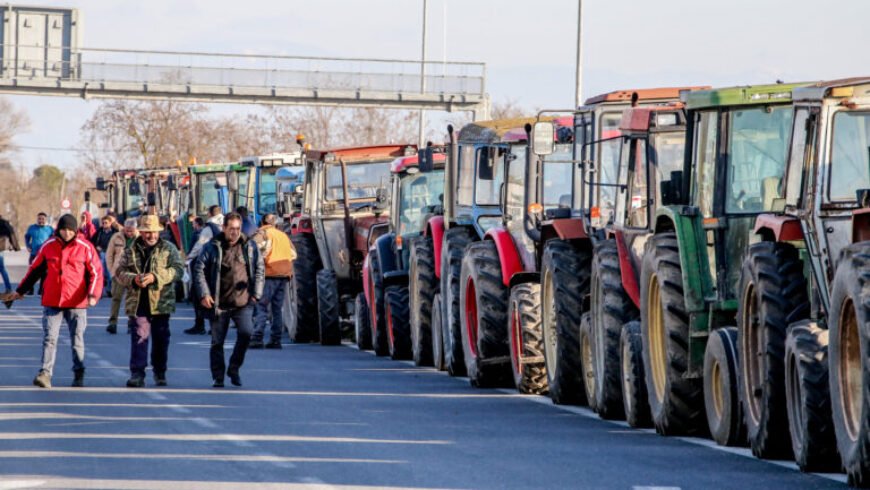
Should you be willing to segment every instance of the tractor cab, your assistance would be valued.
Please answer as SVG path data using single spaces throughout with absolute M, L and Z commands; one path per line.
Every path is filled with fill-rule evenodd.
M 238 198 L 238 191 L 244 181 L 243 176 L 247 175 L 247 167 L 234 163 L 207 163 L 189 166 L 188 170 L 190 177 L 190 203 L 189 214 L 207 219 L 209 208 L 214 205 L 220 205 L 223 214 L 233 211 Z
M 96 189 L 105 192 L 107 200 L 101 207 L 107 208 L 116 213 L 121 222 L 128 218 L 137 218 L 147 213 L 147 189 L 140 175 L 140 170 L 132 169 L 128 170 L 117 170 L 113 172 L 110 178 L 96 178 Z
M 259 224 L 263 215 L 271 213 L 282 217 L 284 213 L 279 212 L 280 207 L 278 173 L 280 169 L 288 167 L 302 167 L 302 156 L 300 151 L 296 153 L 275 154 L 242 158 L 239 163 L 247 169 L 244 174 L 240 174 L 238 190 L 236 196 L 234 207 L 243 206 L 247 208 L 255 222 Z

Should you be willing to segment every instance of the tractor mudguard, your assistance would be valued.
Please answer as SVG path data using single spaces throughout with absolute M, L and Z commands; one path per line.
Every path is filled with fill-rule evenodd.
M 293 235 L 303 233 L 314 233 L 312 220 L 309 216 L 305 215 L 299 215 L 292 218 L 290 226 L 290 234 Z
M 501 266 L 502 281 L 505 286 L 509 287 L 514 274 L 524 272 L 523 265 L 513 239 L 507 230 L 501 227 L 496 227 L 487 231 L 484 237 L 485 240 L 492 240 L 496 246 Z
M 441 275 L 441 261 L 442 241 L 445 229 L 443 216 L 433 216 L 428 221 L 428 223 L 424 232 L 424 236 L 431 237 L 433 245 L 434 265 L 434 270 L 436 278 L 440 279 Z
M 363 260 L 362 269 L 362 274 L 363 292 L 366 299 L 367 304 L 371 306 L 373 303 L 373 292 L 370 287 L 370 259 L 372 250 L 370 250 Z
M 852 216 L 852 243 L 857 243 L 870 240 L 870 208 L 864 208 L 853 211 Z
M 387 233 L 377 238 L 372 247 L 372 252 L 377 253 L 382 279 L 388 273 L 399 269 L 394 250 L 395 233 Z
M 754 229 L 754 233 L 761 235 L 762 239 L 766 241 L 788 241 L 803 240 L 804 236 L 798 219 L 794 217 L 781 215 L 769 214 L 760 214 L 756 219 Z
M 408 271 L 396 269 L 389 272 L 383 273 L 383 286 L 386 290 L 387 287 L 396 285 L 403 286 L 407 286 L 409 283 L 409 276 Z
M 540 284 L 541 276 L 540 272 L 520 272 L 513 275 L 510 280 L 509 287 L 511 289 L 515 286 L 520 284 L 531 283 Z
M 623 288 L 637 308 L 640 308 L 640 295 L 638 277 L 639 279 L 639 273 L 631 262 L 630 255 L 626 247 L 624 239 L 624 233 L 617 231 L 615 234 L 615 241 L 617 245 L 617 250 L 620 266 L 620 272 Z
M 542 223 L 542 239 L 545 243 L 548 239 L 557 238 L 564 240 L 577 240 L 589 238 L 589 235 L 581 218 L 565 218 L 561 219 L 555 219 Z

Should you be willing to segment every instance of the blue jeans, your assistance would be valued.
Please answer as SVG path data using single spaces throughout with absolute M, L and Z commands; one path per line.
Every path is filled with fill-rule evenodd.
M 258 341 L 262 341 L 264 337 L 265 326 L 271 309 L 271 318 L 270 341 L 276 342 L 280 342 L 284 328 L 283 321 L 283 304 L 289 282 L 287 278 L 270 278 L 266 277 L 263 298 L 257 303 L 255 313 L 255 321 L 252 339 Z
M 210 314 L 211 335 L 210 364 L 213 379 L 223 380 L 225 367 L 224 350 L 224 344 L 231 319 L 237 328 L 237 338 L 229 362 L 228 372 L 238 372 L 244 361 L 252 333 L 252 327 L 253 306 L 249 305 L 244 307 L 225 310 L 221 310 L 216 314 Z
M 131 346 L 130 369 L 132 375 L 144 377 L 148 362 L 148 356 L 149 338 L 153 339 L 153 345 L 151 351 L 151 362 L 153 373 L 157 375 L 165 374 L 167 368 L 170 334 L 169 315 L 156 315 L 152 316 L 129 317 L 128 325 L 131 329 Z
M 112 279 L 110 274 L 108 270 L 106 259 L 106 252 L 100 252 L 100 256 L 104 278 L 104 291 L 112 291 L 111 284 L 112 286 Z
M 6 269 L 5 265 L 5 261 L 1 252 L 0 255 L 0 273 L 4 282 L 5 289 L 8 291 L 12 289 L 9 276 Z
M 41 371 L 52 377 L 56 357 L 57 341 L 60 332 L 61 322 L 66 321 L 69 330 L 71 342 L 73 363 L 73 371 L 85 370 L 84 361 L 85 350 L 84 341 L 84 336 L 87 325 L 87 316 L 86 309 L 62 309 L 50 307 L 45 307 L 43 317 L 43 329 L 44 333 Z

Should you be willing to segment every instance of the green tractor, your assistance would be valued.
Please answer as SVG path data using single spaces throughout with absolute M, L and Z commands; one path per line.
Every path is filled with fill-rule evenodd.
M 740 292 L 741 265 L 749 254 L 751 232 L 758 214 L 772 211 L 781 194 L 793 118 L 791 92 L 797 85 L 776 84 L 690 92 L 684 95 L 687 111 L 686 154 L 684 169 L 661 183 L 662 205 L 653 216 L 654 233 L 645 245 L 640 274 L 641 327 L 644 367 L 651 415 L 657 431 L 663 435 L 704 433 L 708 428 L 717 442 L 738 443 L 742 429 L 737 386 L 745 376 L 738 367 L 737 345 L 742 341 L 735 328 Z M 783 412 L 779 418 L 775 410 L 783 389 L 753 389 L 750 395 L 760 411 L 758 417 L 746 415 L 748 435 L 755 454 L 770 455 L 769 437 L 788 425 Z M 763 312 L 760 318 L 778 322 L 805 302 L 805 294 L 787 285 L 802 278 L 800 268 L 782 268 L 773 279 L 783 288 L 769 291 L 778 306 Z M 783 336 L 779 336 L 759 351 L 741 352 L 741 360 L 759 368 L 742 370 L 756 379 L 782 378 L 782 363 L 772 359 L 782 350 Z M 754 346 L 763 336 L 757 336 L 744 342 Z
M 823 82 L 793 89 L 793 123 L 788 164 L 784 172 L 784 195 L 774 206 L 777 212 L 758 216 L 754 230 L 761 241 L 752 246 L 743 266 L 738 320 L 741 331 L 741 353 L 748 352 L 750 361 L 741 363 L 741 371 L 745 373 L 741 387 L 749 425 L 769 421 L 768 438 L 759 438 L 757 445 L 761 455 L 792 453 L 803 471 L 836 471 L 845 467 L 851 485 L 870 486 L 870 333 L 870 290 L 866 286 L 870 280 L 870 150 L 870 78 Z

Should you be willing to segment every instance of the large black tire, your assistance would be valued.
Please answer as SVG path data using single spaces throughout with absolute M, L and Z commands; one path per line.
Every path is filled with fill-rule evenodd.
M 339 310 L 340 306 L 338 295 L 338 288 L 337 277 L 335 271 L 330 269 L 325 269 L 318 272 L 316 277 L 317 285 L 317 302 L 318 306 L 320 341 L 321 345 L 341 345 L 341 330 Z
M 754 455 L 763 458 L 788 459 L 792 458 L 785 393 L 784 353 L 786 332 L 789 324 L 808 317 L 808 298 L 802 263 L 795 247 L 785 243 L 761 242 L 751 246 L 741 271 L 737 320 L 740 368 L 738 372 L 739 390 L 750 445 Z
M 623 288 L 616 241 L 612 239 L 600 242 L 595 246 L 591 274 L 591 319 L 592 337 L 595 361 L 592 365 L 595 387 L 595 405 L 600 416 L 606 419 L 621 419 L 625 416 L 622 398 L 622 391 L 620 357 L 620 338 L 624 324 L 640 317 L 637 309 Z
M 678 240 L 673 232 L 654 235 L 649 249 L 644 256 L 641 275 L 641 328 L 643 344 L 643 356 L 649 402 L 655 428 L 661 435 L 682 435 L 703 432 L 706 428 L 701 378 L 687 378 L 689 334 L 688 316 L 685 305 Z
M 367 302 L 364 293 L 360 293 L 355 297 L 354 314 L 355 339 L 357 346 L 360 350 L 371 350 L 372 346 L 371 317 Z
M 467 247 L 461 270 L 460 301 L 464 313 L 461 317 L 461 329 L 463 350 L 467 375 L 472 385 L 479 387 L 487 387 L 507 385 L 512 378 L 510 374 L 510 356 L 507 337 L 507 329 L 509 290 L 502 282 L 500 259 L 495 243 L 490 240 L 473 243 Z
M 576 247 L 567 241 L 554 239 L 547 242 L 542 259 L 542 326 L 545 360 L 550 397 L 555 404 L 586 404 L 586 399 L 581 378 L 579 332 L 581 316 L 583 309 L 583 297 L 588 293 L 591 261 L 591 254 L 586 250 Z
M 314 235 L 306 233 L 291 235 L 291 241 L 297 253 L 297 257 L 293 262 L 294 272 L 291 287 L 295 288 L 296 329 L 290 333 L 291 341 L 298 343 L 313 342 L 319 340 L 317 292 L 317 273 L 323 268 Z
M 446 231 L 443 240 L 441 262 L 441 286 L 440 290 L 442 307 L 441 319 L 443 327 L 443 350 L 444 360 L 448 374 L 452 376 L 462 376 L 466 375 L 461 331 L 460 280 L 462 261 L 466 246 L 472 242 L 473 238 L 470 230 L 464 227 L 455 227 Z
M 594 374 L 595 352 L 594 352 L 591 314 L 588 312 L 582 315 L 578 339 L 580 347 L 582 387 L 584 391 L 585 397 L 591 410 L 598 411 L 597 400 L 595 396 L 596 392 L 596 380 Z
M 621 364 L 623 400 L 624 411 L 627 423 L 633 428 L 645 428 L 652 427 L 652 423 L 643 365 L 643 349 L 640 322 L 636 320 L 624 325 L 620 340 Z
M 407 287 L 403 286 L 388 286 L 385 292 L 385 311 L 387 322 L 388 341 L 390 357 L 395 360 L 405 360 L 411 358 L 411 350 L 409 316 L 409 291 Z
M 433 299 L 431 315 L 432 341 L 433 367 L 439 371 L 445 371 L 447 368 L 445 363 L 444 350 L 444 338 L 446 326 L 442 320 L 442 303 L 440 292 L 435 294 Z
M 540 307 L 540 285 L 535 283 L 525 283 L 514 286 L 511 290 L 508 315 L 510 355 L 514 384 L 519 392 L 525 394 L 543 394 L 547 392 L 547 383 L 546 368 L 544 360 Z
M 706 346 L 704 362 L 704 400 L 709 431 L 714 441 L 723 446 L 741 446 L 746 444 L 746 433 L 743 422 L 741 405 L 738 397 L 737 382 L 738 356 L 737 351 L 737 329 L 732 326 L 718 329 L 711 333 Z
M 785 345 L 785 364 L 787 408 L 792 448 L 796 462 L 803 472 L 838 472 L 842 466 L 838 453 L 830 400 L 828 355 L 829 331 L 821 328 L 813 322 L 806 320 L 794 324 L 789 327 Z
M 838 448 L 850 485 L 870 488 L 870 243 L 862 242 L 848 247 L 841 257 L 833 282 L 829 323 L 829 383 L 834 424 Z
M 369 272 L 370 288 L 373 299 L 373 303 L 370 307 L 373 350 L 377 356 L 385 356 L 389 355 L 389 341 L 388 337 L 384 298 L 383 278 L 380 270 L 379 261 L 376 253 L 369 254 Z
M 432 315 L 433 299 L 438 290 L 438 281 L 435 274 L 434 254 L 432 241 L 430 237 L 424 237 L 412 244 L 409 260 L 409 283 L 411 344 L 413 360 L 417 366 L 429 366 L 433 365 L 432 337 L 433 333 Z

